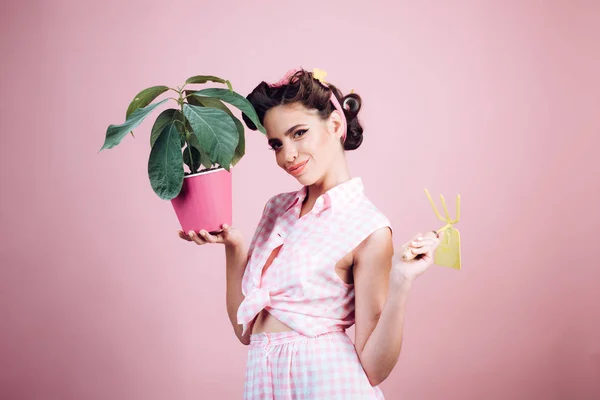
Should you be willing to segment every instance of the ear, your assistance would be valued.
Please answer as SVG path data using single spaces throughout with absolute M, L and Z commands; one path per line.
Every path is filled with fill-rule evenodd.
M 339 111 L 335 110 L 334 110 L 330 116 L 328 120 L 328 129 L 329 133 L 335 136 L 337 140 L 341 139 L 343 133 L 342 132 L 342 120 Z

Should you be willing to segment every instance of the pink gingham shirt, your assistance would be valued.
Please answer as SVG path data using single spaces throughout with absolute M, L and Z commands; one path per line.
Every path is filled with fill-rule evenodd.
M 312 337 L 325 333 L 344 330 L 354 324 L 354 284 L 346 284 L 335 271 L 336 263 L 353 250 L 374 231 L 384 227 L 391 227 L 390 222 L 369 200 L 364 194 L 362 180 L 355 177 L 332 188 L 318 198 L 312 210 L 299 219 L 301 207 L 307 192 L 306 186 L 296 192 L 281 193 L 269 199 L 250 245 L 248 261 L 242 283 L 242 292 L 245 297 L 237 312 L 238 323 L 243 325 L 244 335 L 262 309 L 266 309 L 273 316 L 299 333 Z M 263 269 L 272 251 L 283 244 L 278 254 L 263 274 Z

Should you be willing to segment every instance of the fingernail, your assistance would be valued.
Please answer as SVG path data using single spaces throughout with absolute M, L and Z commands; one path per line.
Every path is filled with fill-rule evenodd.
M 189 231 L 188 234 L 188 236 L 193 237 L 194 233 L 193 231 Z

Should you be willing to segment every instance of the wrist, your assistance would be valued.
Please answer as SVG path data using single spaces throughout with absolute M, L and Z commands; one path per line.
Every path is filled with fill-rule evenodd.
M 223 243 L 227 252 L 237 253 L 238 252 L 243 250 L 244 246 L 244 240 L 242 239 L 237 239 L 239 240 L 224 241 Z
M 225 242 L 223 243 L 227 252 L 235 252 L 239 250 L 242 247 L 240 243 L 234 242 Z
M 398 274 L 400 275 L 395 279 L 390 280 L 390 293 L 396 295 L 405 295 L 409 292 L 412 287 L 413 279 L 411 279 L 402 274 Z
M 242 273 L 245 271 L 246 265 L 248 261 L 248 253 L 243 243 L 234 242 L 236 243 L 225 243 L 225 250 L 227 270 L 231 272 L 237 273 L 238 272 Z

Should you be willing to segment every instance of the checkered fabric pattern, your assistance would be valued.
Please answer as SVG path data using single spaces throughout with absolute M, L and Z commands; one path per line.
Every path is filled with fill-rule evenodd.
M 381 389 L 370 384 L 359 360 L 352 341 L 345 332 L 332 332 L 312 337 L 305 336 L 295 331 L 252 334 L 248 358 L 244 391 L 244 400 L 262 400 L 266 399 L 283 400 L 356 400 L 384 399 Z
M 391 227 L 387 218 L 364 196 L 364 187 L 360 178 L 353 178 L 332 188 L 318 198 L 312 210 L 300 218 L 301 205 L 307 193 L 306 186 L 296 192 L 282 193 L 271 198 L 267 203 L 249 248 L 249 257 L 242 283 L 242 291 L 245 297 L 237 312 L 238 323 L 243 325 L 244 335 L 260 311 L 265 309 L 276 318 L 296 331 L 306 336 L 314 336 L 333 331 L 343 331 L 354 324 L 354 285 L 345 283 L 336 273 L 335 265 L 373 232 L 384 227 Z M 277 256 L 263 274 L 263 269 L 272 251 L 282 245 Z

